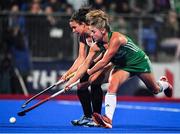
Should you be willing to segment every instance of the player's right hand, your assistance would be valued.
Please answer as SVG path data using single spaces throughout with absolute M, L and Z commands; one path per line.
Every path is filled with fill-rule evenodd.
M 64 89 L 66 90 L 64 91 L 69 91 L 71 89 L 70 84 L 66 83 L 68 84 L 66 84 Z

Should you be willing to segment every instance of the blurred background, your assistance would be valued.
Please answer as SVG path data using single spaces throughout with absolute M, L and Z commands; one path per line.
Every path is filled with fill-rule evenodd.
M 0 94 L 25 94 L 25 95 L 37 93 L 56 82 L 61 75 L 71 66 L 78 53 L 78 46 L 77 35 L 73 34 L 69 26 L 69 20 L 72 13 L 84 5 L 92 5 L 92 7 L 106 11 L 110 17 L 110 24 L 113 31 L 118 31 L 131 37 L 146 53 L 150 58 L 153 63 L 153 69 L 157 80 L 162 75 L 166 75 L 174 87 L 173 96 L 175 98 L 180 98 L 180 22 L 180 0 L 146 0 L 142 1 L 136 0 L 0 0 Z M 122 86 L 118 94 L 121 96 L 153 96 L 146 88 L 140 80 L 136 78 L 133 78 Z M 56 92 L 63 87 L 58 87 L 48 92 L 51 93 Z M 67 94 L 74 94 L 76 89 L 74 89 Z M 106 83 L 103 87 L 104 91 L 108 88 Z M 163 97 L 163 95 L 159 95 L 159 97 Z

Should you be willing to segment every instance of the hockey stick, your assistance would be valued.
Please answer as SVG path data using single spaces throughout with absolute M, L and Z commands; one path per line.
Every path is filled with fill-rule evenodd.
M 69 79 L 74 76 L 75 73 L 73 73 L 68 76 L 67 77 L 65 80 L 60 80 L 55 83 L 47 88 L 43 90 L 37 94 L 33 96 L 24 103 L 21 107 L 24 108 L 26 107 L 28 103 L 29 103 L 36 98 L 45 92 L 52 89 L 53 88 L 57 86 L 58 86 L 58 85 L 63 83 Z
M 57 96 L 58 95 L 63 93 L 64 91 L 65 93 L 65 88 L 61 90 L 46 98 L 40 101 L 34 105 L 30 107 L 29 108 L 22 111 L 18 113 L 19 116 L 23 116 L 28 112 L 34 109 L 44 103 Z M 79 83 L 79 80 L 69 86 L 71 88 Z

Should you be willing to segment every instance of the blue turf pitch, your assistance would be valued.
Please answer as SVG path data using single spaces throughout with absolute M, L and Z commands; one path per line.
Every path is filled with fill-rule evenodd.
M 24 102 L 24 100 L 0 100 L 0 133 L 180 133 L 180 103 L 156 102 L 118 102 L 114 117 L 113 124 L 113 129 L 108 129 L 100 128 L 76 127 L 71 125 L 70 121 L 74 119 L 78 119 L 82 114 L 82 110 L 79 101 L 50 101 L 27 113 L 26 116 L 20 117 L 17 116 L 17 112 L 22 111 L 21 106 Z M 18 120 L 13 124 L 9 123 L 9 118 L 13 116 Z M 31 103 L 31 105 L 37 102 L 37 100 Z M 104 113 L 104 106 L 102 109 L 102 113 Z

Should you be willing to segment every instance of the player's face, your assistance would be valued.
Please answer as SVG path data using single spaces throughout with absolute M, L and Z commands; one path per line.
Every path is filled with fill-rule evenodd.
M 89 26 L 89 29 L 91 33 L 90 35 L 92 36 L 95 41 L 102 41 L 103 37 L 102 31 L 99 29 L 93 26 Z
M 84 33 L 84 28 L 85 28 L 84 24 L 80 24 L 75 21 L 71 21 L 69 24 L 72 29 L 73 33 L 75 33 L 80 34 L 80 35 Z

